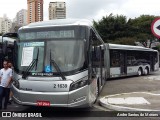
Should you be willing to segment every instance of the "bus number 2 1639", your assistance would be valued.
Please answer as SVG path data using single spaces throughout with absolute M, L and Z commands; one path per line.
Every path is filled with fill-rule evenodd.
M 53 88 L 67 88 L 67 84 L 53 84 Z

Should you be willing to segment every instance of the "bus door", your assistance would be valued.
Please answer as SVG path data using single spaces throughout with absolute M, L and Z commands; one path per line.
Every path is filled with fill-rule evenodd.
M 120 54 L 120 67 L 121 75 L 123 75 L 127 74 L 127 65 L 126 62 L 127 64 L 126 59 L 127 59 L 126 56 L 126 52 L 125 51 L 121 51 Z
M 102 52 L 101 47 L 95 46 L 92 50 L 92 79 L 95 79 L 97 75 L 98 77 L 99 75 L 99 83 L 100 81 L 99 86 L 100 89 L 101 85 L 102 83 L 103 85 L 103 75 L 102 75 L 104 71 L 103 72 L 102 65 L 103 67 L 102 59 L 103 55 L 102 57 Z
M 98 54 L 99 58 L 99 65 L 100 73 L 99 71 L 100 74 L 101 84 L 103 84 L 104 76 L 105 76 L 104 73 L 104 68 L 103 70 L 104 66 L 104 53 L 101 52 L 104 52 L 101 47 L 102 46 L 100 46 L 97 52 L 98 52 L 99 56 Z
M 150 66 L 152 71 L 154 71 L 155 59 L 155 57 L 153 53 L 151 56 L 150 54 Z
M 94 55 L 95 59 L 94 57 L 95 61 L 94 59 L 94 64 L 93 64 L 96 69 L 96 71 L 97 75 L 101 78 L 99 79 L 102 80 L 102 72 L 103 74 L 102 65 L 102 52 L 101 54 L 102 50 L 101 52 L 101 47 L 96 46 L 94 49 L 95 57 Z
M 90 68 L 91 75 L 91 79 L 95 79 L 97 74 L 97 70 L 98 72 L 97 67 L 97 66 L 96 62 L 97 64 L 96 59 L 96 47 L 93 47 L 92 49 L 91 60 L 90 60 L 92 64 L 91 65 L 91 70 Z

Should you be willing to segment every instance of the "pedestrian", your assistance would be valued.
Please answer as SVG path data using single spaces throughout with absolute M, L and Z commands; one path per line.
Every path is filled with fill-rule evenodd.
M 10 104 L 8 105 L 12 104 L 12 98 L 13 94 L 11 90 L 10 92 L 8 104 Z M 13 71 L 13 66 L 11 62 L 12 61 L 8 61 L 8 67 L 12 69 Z
M 13 66 L 11 62 L 9 60 L 8 63 L 8 67 L 12 69 L 13 69 Z
M 4 69 L 3 67 L 0 71 L 0 109 L 2 109 L 3 96 L 4 98 L 4 105 L 3 105 L 5 110 L 6 108 L 7 110 L 7 106 L 9 99 L 10 90 L 12 77 L 12 69 L 8 67 L 8 62 L 6 61 L 4 61 L 3 64 Z

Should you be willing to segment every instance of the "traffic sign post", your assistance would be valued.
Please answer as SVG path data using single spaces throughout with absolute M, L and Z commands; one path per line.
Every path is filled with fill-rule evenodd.
M 154 36 L 158 38 L 159 40 L 160 36 L 160 18 L 155 18 L 157 19 L 154 19 L 151 25 L 151 30 Z

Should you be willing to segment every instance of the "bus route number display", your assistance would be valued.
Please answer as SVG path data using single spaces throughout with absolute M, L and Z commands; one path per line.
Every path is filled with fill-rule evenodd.
M 57 38 L 74 38 L 75 37 L 74 32 L 74 30 L 63 30 L 59 31 L 48 31 L 34 32 L 20 33 L 19 35 L 21 40 L 27 40 L 40 39 L 44 39 L 48 38 L 46 39 Z

